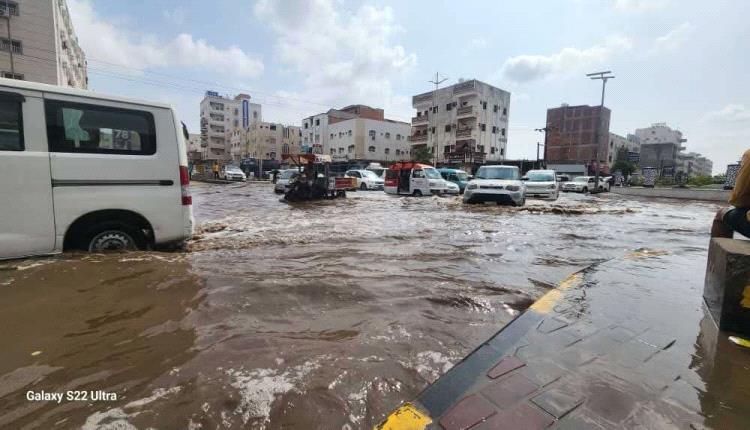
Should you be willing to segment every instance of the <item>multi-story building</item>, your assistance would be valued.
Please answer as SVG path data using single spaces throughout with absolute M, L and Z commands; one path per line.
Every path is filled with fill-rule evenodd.
M 409 159 L 410 147 L 408 136 L 410 132 L 410 124 L 385 118 L 383 109 L 374 108 L 363 105 L 353 105 L 340 109 L 332 109 L 327 112 L 302 119 L 302 151 L 324 154 L 330 154 L 335 161 L 357 160 L 362 161 L 397 161 Z
M 678 154 L 677 172 L 684 174 L 688 178 L 699 176 L 711 176 L 712 174 L 713 163 L 705 157 L 698 153 L 692 152 Z
M 616 162 L 619 151 L 625 149 L 630 160 L 635 160 L 640 152 L 640 143 L 637 137 L 633 134 L 629 134 L 625 137 L 611 132 L 609 134 L 609 141 L 607 161 L 610 166 Z
M 610 164 L 614 161 L 614 155 L 610 150 L 610 137 L 609 128 L 611 112 L 607 107 L 582 105 L 574 106 L 564 104 L 559 107 L 547 109 L 545 159 L 548 165 L 573 165 L 584 166 L 584 170 L 591 172 L 595 170 L 595 162 L 598 158 L 601 173 L 608 173 Z
M 234 131 L 231 140 L 233 158 L 240 159 L 249 158 L 280 161 L 283 154 L 297 154 L 302 153 L 301 136 L 300 126 L 289 126 L 278 123 L 261 122 L 252 124 L 249 128 Z
M 78 43 L 65 0 L 38 0 L 8 1 L 2 0 L 0 4 L 0 66 L 0 77 L 19 79 L 75 88 L 86 89 L 88 85 L 86 58 Z
M 207 91 L 200 105 L 201 117 L 201 144 L 204 151 L 203 159 L 209 161 L 239 161 L 238 155 L 242 150 L 237 146 L 232 146 L 231 137 L 239 130 L 246 129 L 262 121 L 262 114 L 261 105 L 250 102 L 250 96 L 246 94 L 239 94 L 233 98 L 221 96 L 216 91 Z
M 434 162 L 443 163 L 482 163 L 486 161 L 499 161 L 505 159 L 507 148 L 508 121 L 510 98 L 510 93 L 477 80 L 471 79 L 440 89 L 413 96 L 412 103 L 417 112 L 416 116 L 412 118 L 410 139 L 412 152 L 418 149 L 427 149 L 432 153 Z
M 672 129 L 664 123 L 656 123 L 646 128 L 636 129 L 635 135 L 640 139 L 641 145 L 640 168 L 656 168 L 659 176 L 674 176 L 682 165 L 679 159 L 680 153 L 686 148 L 681 145 L 687 141 L 679 130 Z

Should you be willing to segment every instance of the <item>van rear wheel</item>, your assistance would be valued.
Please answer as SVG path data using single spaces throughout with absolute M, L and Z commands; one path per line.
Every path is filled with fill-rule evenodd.
M 79 244 L 80 249 L 90 252 L 118 252 L 145 249 L 147 241 L 143 232 L 137 228 L 126 223 L 115 221 L 108 221 L 95 224 L 86 231 Z
M 421 197 L 422 196 L 422 192 L 420 190 L 416 190 L 413 192 L 413 196 L 417 197 Z

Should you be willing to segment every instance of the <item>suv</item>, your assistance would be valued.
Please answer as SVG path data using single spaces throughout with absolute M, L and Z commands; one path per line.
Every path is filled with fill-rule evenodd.
M 526 196 L 533 197 L 545 198 L 553 200 L 557 200 L 559 193 L 559 184 L 554 170 L 530 170 L 522 179 L 526 185 Z
M 231 165 L 222 166 L 222 167 L 219 173 L 219 178 L 221 179 L 233 181 L 246 181 L 246 175 L 239 167 Z
M 0 132 L 0 188 L 4 203 L 0 207 L 0 259 L 48 254 L 74 249 L 95 252 L 114 250 L 146 249 L 152 246 L 179 243 L 192 236 L 194 223 L 184 131 L 171 106 L 162 104 L 98 94 L 88 91 L 10 79 L 0 79 L 0 115 L 3 123 Z
M 571 181 L 564 183 L 562 187 L 562 192 L 576 192 L 587 193 L 596 189 L 594 176 L 577 176 Z M 600 177 L 598 189 L 600 191 L 609 191 L 609 182 Z
M 525 203 L 525 184 L 521 181 L 518 167 L 512 166 L 499 166 L 481 166 L 478 170 L 474 179 L 468 182 L 465 190 L 463 199 L 464 203 L 496 202 L 498 204 L 509 204 L 515 206 L 523 206 Z

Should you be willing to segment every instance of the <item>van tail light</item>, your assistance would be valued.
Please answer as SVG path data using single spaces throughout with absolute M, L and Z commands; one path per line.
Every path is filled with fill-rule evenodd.
M 190 180 L 188 168 L 185 166 L 180 166 L 179 170 L 180 174 L 181 196 L 182 201 L 182 205 L 192 205 L 192 197 L 190 193 L 189 184 Z
M 397 182 L 398 182 L 397 179 L 386 179 L 384 182 L 384 186 L 393 187 L 398 185 Z

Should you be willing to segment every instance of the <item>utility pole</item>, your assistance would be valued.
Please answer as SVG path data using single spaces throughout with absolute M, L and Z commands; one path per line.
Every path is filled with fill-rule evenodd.
M 554 128 L 548 125 L 542 128 L 538 128 L 534 129 L 535 131 L 544 133 L 544 142 L 542 146 L 544 146 L 544 154 L 543 161 L 544 159 L 545 169 L 546 167 L 546 163 L 547 159 L 546 155 L 547 151 L 547 136 L 549 131 L 553 129 Z M 540 145 L 537 141 L 537 164 L 539 161 L 539 147 Z
M 594 151 L 595 169 L 595 173 L 594 192 L 598 192 L 599 182 L 600 163 L 599 161 L 600 131 L 603 114 L 605 92 L 607 80 L 615 78 L 611 71 L 605 71 L 601 72 L 589 73 L 586 76 L 593 80 L 602 80 L 602 90 L 599 114 L 599 120 L 597 123 L 595 131 L 595 147 Z
M 15 78 L 14 60 L 12 39 L 11 30 L 11 17 L 10 8 L 8 0 L 5 0 L 5 9 L 3 15 L 5 16 L 7 24 L 7 32 L 10 62 L 11 75 L 14 80 Z
M 435 85 L 435 89 L 433 93 L 433 104 L 432 111 L 428 115 L 435 115 L 435 133 L 429 133 L 434 135 L 433 138 L 433 166 L 437 168 L 437 162 L 438 142 L 437 135 L 438 131 L 437 122 L 437 111 L 439 111 L 439 107 L 437 105 L 437 92 L 440 84 L 444 82 L 449 78 L 446 77 L 440 78 L 439 72 L 436 72 L 433 80 L 427 81 Z M 429 122 L 432 124 L 432 121 Z

